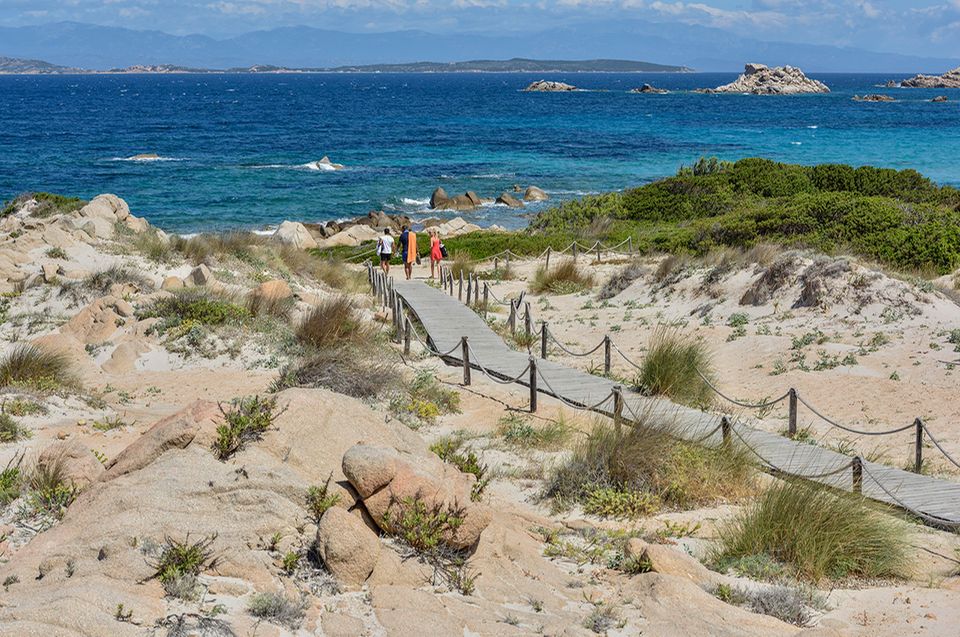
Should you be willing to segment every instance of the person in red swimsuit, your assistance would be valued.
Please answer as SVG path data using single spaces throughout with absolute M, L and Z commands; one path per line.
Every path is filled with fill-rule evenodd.
M 437 229 L 432 227 L 429 231 L 430 237 L 430 252 L 431 274 L 431 279 L 436 278 L 436 271 L 442 259 L 441 243 Z

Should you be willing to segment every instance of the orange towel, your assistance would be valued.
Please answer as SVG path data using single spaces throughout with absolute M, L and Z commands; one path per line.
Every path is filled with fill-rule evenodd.
M 417 257 L 417 238 L 415 232 L 408 232 L 407 249 L 407 263 L 416 263 Z

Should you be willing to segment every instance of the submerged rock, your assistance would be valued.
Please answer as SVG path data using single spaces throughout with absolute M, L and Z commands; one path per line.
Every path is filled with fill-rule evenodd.
M 342 170 L 346 167 L 343 164 L 335 163 L 330 160 L 328 156 L 323 156 L 320 160 L 308 163 L 307 167 L 315 170 L 330 171 Z
M 498 204 L 505 205 L 512 208 L 521 208 L 525 207 L 525 204 L 509 193 L 504 192 L 499 196 L 497 197 L 496 202 Z
M 540 188 L 531 185 L 527 187 L 524 193 L 523 200 L 527 202 L 545 201 L 550 199 L 548 194 Z
M 788 66 L 770 68 L 762 64 L 753 64 L 747 63 L 743 74 L 734 82 L 711 89 L 705 89 L 700 92 L 713 93 L 731 93 L 785 95 L 820 93 L 829 93 L 830 89 L 823 83 L 807 77 L 799 68 Z
M 942 95 L 934 97 L 931 101 L 931 102 L 936 103 L 940 103 L 947 102 L 949 101 L 947 96 Z
M 941 75 L 929 75 L 919 74 L 913 77 L 900 82 L 900 86 L 904 88 L 960 88 L 960 66 Z
M 524 90 L 526 92 L 568 92 L 580 90 L 576 87 L 566 83 L 554 81 L 542 80 L 538 80 L 527 86 Z
M 629 90 L 630 93 L 651 94 L 666 94 L 670 92 L 665 89 L 657 88 L 647 83 L 645 83 L 640 87 Z
M 858 95 L 854 95 L 852 99 L 853 101 L 876 102 L 890 102 L 897 101 L 892 97 L 887 95 L 879 94 L 868 94 L 862 96 Z

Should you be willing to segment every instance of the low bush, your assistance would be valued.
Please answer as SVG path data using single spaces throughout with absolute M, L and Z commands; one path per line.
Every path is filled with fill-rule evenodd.
M 261 264 L 257 257 L 256 252 L 257 247 L 267 244 L 267 238 L 250 232 L 235 230 L 217 233 L 204 233 L 188 238 L 176 236 L 171 240 L 171 247 L 195 265 L 203 264 L 210 265 L 215 264 L 217 260 L 232 257 L 247 264 L 256 266 Z
M 76 197 L 71 197 L 45 192 L 38 192 L 34 193 L 23 193 L 6 204 L 0 212 L 0 218 L 12 214 L 21 206 L 32 199 L 38 203 L 31 213 L 31 217 L 44 218 L 59 214 L 65 214 L 76 211 L 86 205 L 86 201 Z
M 567 294 L 579 292 L 589 289 L 593 286 L 593 275 L 579 267 L 573 259 L 566 259 L 561 261 L 548 270 L 543 266 L 538 268 L 530 285 L 530 290 L 535 293 Z
M 60 519 L 78 495 L 78 491 L 71 481 L 67 480 L 65 463 L 62 456 L 44 464 L 34 466 L 27 476 L 26 483 L 26 496 L 29 509 L 35 514 L 50 515 Z
M 661 508 L 688 509 L 723 501 L 737 500 L 752 493 L 754 488 L 754 471 L 749 460 L 741 450 L 731 447 L 709 448 L 701 447 L 676 439 L 664 430 L 641 424 L 620 430 L 603 424 L 597 424 L 588 436 L 577 445 L 569 457 L 553 469 L 546 482 L 542 496 L 552 501 L 555 509 L 564 510 L 575 504 L 589 505 L 595 513 L 618 516 L 648 513 Z
M 444 546 L 444 538 L 454 534 L 464 522 L 465 514 L 462 510 L 454 509 L 438 505 L 430 508 L 422 499 L 406 498 L 392 503 L 383 517 L 383 527 L 418 553 L 429 553 L 437 550 Z
M 461 276 L 465 279 L 475 271 L 475 264 L 473 263 L 469 254 L 461 251 L 456 251 L 448 262 L 447 265 L 454 279 L 459 279 Z
M 341 346 L 346 343 L 361 343 L 368 340 L 372 335 L 370 330 L 363 322 L 353 301 L 345 295 L 337 295 L 324 300 L 312 308 L 296 328 L 296 336 L 301 343 L 320 349 L 335 346 Z
M 551 421 L 539 426 L 535 426 L 526 418 L 515 413 L 512 413 L 501 418 L 498 423 L 497 433 L 501 436 L 507 444 L 515 447 L 548 450 L 556 450 L 561 448 L 567 443 L 573 432 L 572 427 L 564 420 Z
M 296 631 L 300 627 L 305 616 L 307 605 L 306 599 L 296 600 L 286 597 L 283 593 L 257 593 L 252 596 L 248 604 L 248 612 L 253 616 Z
M 15 442 L 32 437 L 32 431 L 28 428 L 22 425 L 13 417 L 4 411 L 0 410 L 0 443 L 8 443 Z
M 23 454 L 18 454 L 11 458 L 0 473 L 0 507 L 4 507 L 20 496 L 23 485 L 24 477 L 20 468 L 23 458 Z
M 774 586 L 752 589 L 748 589 L 727 584 L 720 584 L 713 588 L 712 592 L 720 600 L 730 604 L 743 607 L 755 613 L 771 616 L 791 624 L 801 627 L 809 626 L 814 618 L 812 610 L 825 610 L 825 600 L 814 589 L 803 587 Z
M 142 291 L 153 290 L 153 283 L 148 277 L 139 272 L 120 265 L 116 265 L 92 274 L 83 280 L 83 287 L 88 290 L 99 295 L 107 295 L 114 284 L 129 284 Z
M 309 352 L 302 360 L 291 363 L 282 369 L 277 380 L 271 386 L 271 391 L 278 392 L 291 387 L 322 387 L 341 394 L 361 399 L 374 399 L 394 393 L 402 385 L 402 376 L 390 352 L 369 346 L 347 345 Z
M 16 386 L 39 390 L 49 390 L 76 385 L 77 380 L 73 373 L 72 364 L 68 356 L 61 352 L 30 344 L 21 343 L 16 345 L 0 359 L 0 387 Z
M 291 297 L 285 297 L 274 294 L 266 294 L 257 289 L 255 289 L 248 294 L 246 298 L 245 307 L 248 313 L 254 317 L 259 317 L 264 316 L 277 318 L 283 320 L 287 320 L 295 305 L 295 300 Z
M 273 423 L 278 416 L 275 397 L 265 398 L 257 396 L 233 400 L 230 409 L 226 409 L 220 404 L 220 409 L 225 421 L 216 428 L 217 437 L 213 444 L 215 455 L 221 460 L 226 460 L 240 450 L 249 442 L 258 440 L 272 427 Z
M 599 300 L 608 300 L 617 296 L 628 288 L 633 282 L 641 277 L 646 273 L 646 269 L 638 262 L 633 262 L 621 268 L 611 276 L 603 285 L 598 295 Z
M 155 571 L 153 577 L 160 581 L 168 595 L 191 601 L 196 598 L 198 585 L 196 577 L 205 571 L 216 567 L 218 560 L 213 551 L 213 545 L 217 538 L 216 534 L 206 536 L 192 543 L 189 534 L 181 541 L 170 537 L 166 537 L 159 556 L 150 565 Z
M 416 375 L 411 383 L 401 392 L 391 400 L 390 411 L 401 419 L 412 417 L 420 421 L 432 424 L 439 416 L 460 412 L 460 396 L 457 391 L 445 388 L 437 379 L 433 371 L 429 370 L 420 370 Z
M 174 252 L 171 246 L 171 240 L 164 237 L 158 233 L 155 229 L 151 228 L 144 232 L 135 235 L 132 240 L 132 248 L 148 260 L 157 263 L 168 263 L 172 262 L 174 256 Z
M 635 381 L 636 385 L 644 392 L 650 395 L 663 395 L 678 403 L 701 408 L 707 408 L 714 402 L 713 393 L 705 378 L 710 379 L 714 376 L 711 357 L 706 343 L 693 336 L 683 334 L 671 328 L 659 327 L 651 337 L 647 352 L 641 363 Z
M 247 309 L 229 300 L 215 296 L 205 288 L 198 287 L 179 290 L 170 295 L 159 298 L 137 311 L 137 318 L 141 320 L 149 318 L 160 318 L 152 329 L 159 334 L 163 334 L 170 330 L 177 336 L 187 333 L 195 326 L 216 326 L 241 323 L 250 316 Z
M 445 437 L 432 444 L 429 449 L 443 460 L 457 467 L 461 472 L 473 475 L 476 479 L 472 488 L 471 500 L 476 501 L 480 500 L 484 491 L 492 479 L 487 475 L 488 467 L 480 462 L 479 458 L 473 450 L 462 452 L 462 439 L 451 437 Z
M 308 488 L 305 498 L 305 502 L 311 517 L 315 524 L 319 524 L 321 518 L 325 512 L 334 506 L 340 501 L 341 497 L 339 493 L 330 493 L 329 487 L 332 480 L 332 472 L 323 486 L 312 486 Z
M 323 283 L 332 288 L 344 292 L 359 292 L 368 287 L 365 272 L 348 267 L 347 263 L 332 258 L 320 256 L 310 251 L 300 250 L 284 243 L 279 249 L 279 256 L 284 265 L 292 272 L 300 276 Z
M 903 523 L 872 510 L 860 496 L 831 493 L 821 487 L 795 481 L 781 481 L 770 487 L 735 519 L 719 527 L 720 548 L 715 558 L 719 560 L 764 554 L 790 567 L 798 577 L 816 582 L 824 578 L 838 579 L 851 576 L 872 578 L 904 576 L 909 570 L 908 531 Z

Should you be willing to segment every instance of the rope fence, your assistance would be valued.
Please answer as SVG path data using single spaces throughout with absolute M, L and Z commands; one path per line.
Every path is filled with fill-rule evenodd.
M 398 340 L 402 332 L 406 354 L 413 336 L 430 355 L 462 364 L 464 371 L 464 385 L 470 385 L 470 370 L 475 369 L 499 385 L 526 384 L 530 391 L 530 412 L 536 412 L 538 384 L 542 383 L 547 392 L 564 405 L 577 410 L 596 412 L 613 417 L 618 428 L 626 410 L 632 418 L 629 424 L 638 425 L 646 420 L 638 414 L 629 400 L 625 400 L 619 385 L 597 402 L 589 405 L 571 401 L 553 387 L 534 356 L 530 355 L 527 365 L 513 377 L 492 370 L 479 359 L 467 336 L 446 352 L 440 352 L 420 336 L 410 319 L 404 315 L 403 302 L 387 276 L 368 265 L 368 275 L 374 294 L 393 310 Z M 726 416 L 722 416 L 720 424 L 690 442 L 701 445 L 721 431 L 723 444 L 729 444 L 734 436 L 767 470 L 776 474 L 798 479 L 818 481 L 851 471 L 851 492 L 862 493 L 864 473 L 896 505 L 929 524 L 948 529 L 960 528 L 960 522 L 929 514 L 907 504 L 869 470 L 862 458 L 856 456 L 841 466 L 814 473 L 802 473 L 788 469 L 768 459 L 741 434 L 739 423 L 734 423 Z M 831 426 L 856 435 L 873 436 L 893 435 L 913 430 L 915 434 L 915 454 L 914 471 L 920 474 L 923 467 L 922 447 L 925 436 L 950 463 L 959 468 L 960 464 L 946 449 L 920 418 L 907 425 L 883 431 L 867 431 L 847 426 L 830 419 L 792 388 L 779 397 L 754 403 L 737 400 L 727 395 L 698 370 L 700 376 L 708 387 L 721 398 L 739 407 L 755 410 L 766 409 L 789 400 L 789 437 L 795 437 L 798 406 L 803 405 L 813 414 Z M 582 357 L 594 354 L 604 346 L 608 374 L 610 353 L 614 349 L 630 364 L 639 369 L 638 364 L 628 358 L 607 334 L 597 346 L 583 352 L 572 351 L 556 338 L 545 321 L 535 333 L 530 326 L 532 320 L 529 303 L 524 304 L 523 313 L 519 312 L 520 303 L 510 299 L 514 331 L 516 318 L 523 318 L 529 332 L 540 337 L 543 346 L 540 359 L 546 358 L 548 340 L 571 356 Z M 459 349 L 460 357 L 454 356 Z

